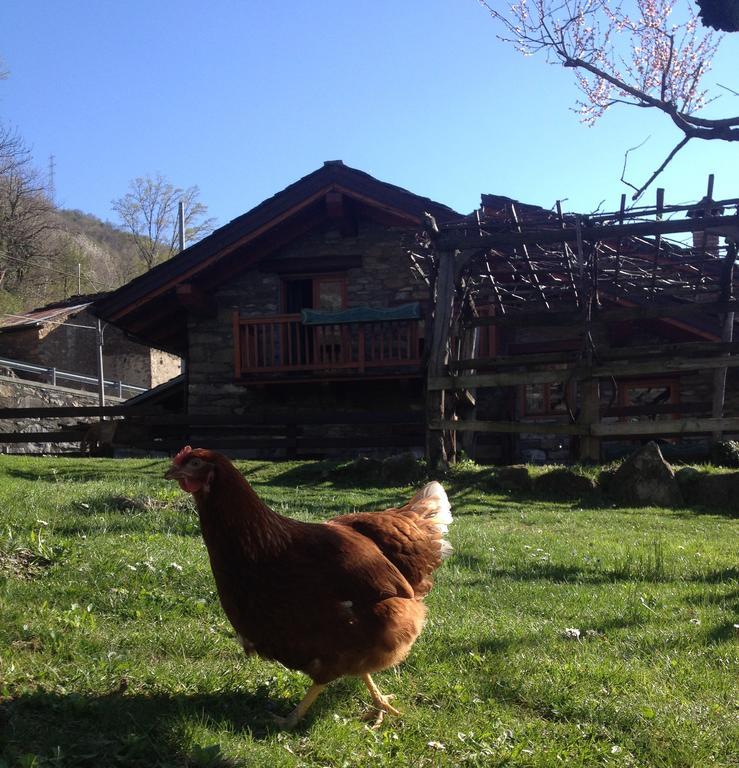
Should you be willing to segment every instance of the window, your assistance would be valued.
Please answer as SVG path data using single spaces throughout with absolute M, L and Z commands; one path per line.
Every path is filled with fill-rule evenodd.
M 343 309 L 346 304 L 346 280 L 342 277 L 337 278 L 317 278 L 313 280 L 314 308 L 322 310 L 335 311 Z
M 679 380 L 639 380 L 618 382 L 618 403 L 620 407 L 642 408 L 645 412 L 632 414 L 624 418 L 635 421 L 645 418 L 656 420 L 663 420 L 676 418 L 678 414 L 666 413 L 649 413 L 650 407 L 671 404 L 679 403 Z
M 331 311 L 337 311 L 345 308 L 347 303 L 347 283 L 345 275 L 320 275 L 322 276 L 306 277 L 298 276 L 285 278 L 283 282 L 283 290 L 282 295 L 283 311 L 289 314 L 299 313 L 303 309 L 317 309 Z
M 568 413 L 567 394 L 567 389 L 564 382 L 552 382 L 554 383 L 532 384 L 525 385 L 523 389 L 523 415 L 527 416 L 552 414 L 553 415 L 564 415 Z

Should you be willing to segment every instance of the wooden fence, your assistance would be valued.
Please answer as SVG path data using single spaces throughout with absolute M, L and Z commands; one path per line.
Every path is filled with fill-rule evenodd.
M 359 412 L 337 411 L 329 413 L 304 412 L 252 414 L 248 415 L 168 414 L 141 407 L 114 406 L 104 407 L 71 407 L 10 408 L 0 409 L 0 420 L 31 419 L 38 421 L 38 429 L 22 432 L 16 430 L 0 432 L 0 444 L 15 445 L 23 443 L 63 443 L 80 445 L 80 450 L 106 454 L 114 447 L 166 452 L 176 451 L 187 442 L 198 443 L 209 448 L 248 450 L 283 456 L 314 456 L 319 454 L 393 446 L 400 449 L 423 446 L 425 421 L 421 412 Z M 54 422 L 73 418 L 86 420 L 61 427 Z

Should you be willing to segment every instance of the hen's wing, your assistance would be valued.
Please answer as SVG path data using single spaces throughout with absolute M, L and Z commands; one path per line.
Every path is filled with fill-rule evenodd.
M 374 542 L 385 557 L 396 567 L 409 583 L 415 595 L 420 596 L 427 594 L 432 585 L 431 574 L 451 552 L 451 545 L 442 538 L 452 520 L 449 501 L 440 483 L 432 482 L 425 486 L 404 507 L 377 512 L 351 514 L 334 518 L 329 524 L 349 527 Z
M 389 559 L 376 540 L 365 536 L 351 526 L 351 529 L 321 526 L 315 533 L 321 532 L 320 540 L 315 543 L 311 553 L 314 563 L 325 573 L 326 577 L 344 593 L 354 599 L 369 603 L 373 603 L 393 597 L 410 598 L 414 597 L 414 591 L 401 569 Z

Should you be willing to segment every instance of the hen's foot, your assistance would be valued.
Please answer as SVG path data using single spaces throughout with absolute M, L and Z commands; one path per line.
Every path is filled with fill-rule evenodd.
M 383 695 L 381 694 L 376 700 L 373 696 L 373 707 L 364 715 L 362 719 L 368 721 L 372 721 L 371 729 L 376 730 L 382 725 L 386 713 L 396 716 L 402 716 L 402 712 L 392 706 L 389 702 L 390 699 L 395 698 L 393 694 Z
M 273 714 L 272 717 L 276 724 L 283 730 L 290 730 L 294 728 L 316 699 L 326 685 L 314 683 L 306 694 L 303 699 L 290 714 L 285 717 L 278 716 Z
M 299 717 L 295 715 L 294 711 L 289 715 L 284 717 L 275 714 L 271 714 L 271 717 L 276 725 L 282 730 L 293 730 L 299 721 Z
M 379 728 L 383 721 L 386 713 L 401 717 L 401 712 L 390 704 L 390 699 L 394 698 L 393 694 L 383 695 L 377 687 L 369 674 L 364 674 L 363 679 L 370 693 L 373 703 L 373 709 L 368 712 L 364 719 L 370 720 L 374 717 L 373 729 Z

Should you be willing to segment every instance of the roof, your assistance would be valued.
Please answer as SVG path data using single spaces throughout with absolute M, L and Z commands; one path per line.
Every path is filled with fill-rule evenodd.
M 509 218 L 511 207 L 515 206 L 519 218 L 525 221 L 531 218 L 540 220 L 550 218 L 551 212 L 539 206 L 522 202 L 518 200 L 506 196 L 482 193 L 481 196 L 481 206 L 484 216 L 492 219 L 499 218 Z
M 441 223 L 459 219 L 460 215 L 449 207 L 377 179 L 362 171 L 348 167 L 340 161 L 327 161 L 318 169 L 300 179 L 169 260 L 157 266 L 95 303 L 91 311 L 145 343 L 182 355 L 186 354 L 186 313 L 177 300 L 177 286 L 192 283 L 208 293 L 239 269 L 244 269 L 265 255 L 265 248 L 274 247 L 275 238 L 290 238 L 291 226 L 301 221 L 314 221 L 327 215 L 327 193 L 339 193 L 357 205 L 385 216 L 396 225 L 417 229 L 425 212 L 431 213 Z
M 43 307 L 17 313 L 7 313 L 0 315 L 0 332 L 37 327 L 52 323 L 61 323 L 67 318 L 87 309 L 93 302 L 102 298 L 107 294 L 95 294 L 93 295 L 77 295 L 64 300 L 49 304 Z

